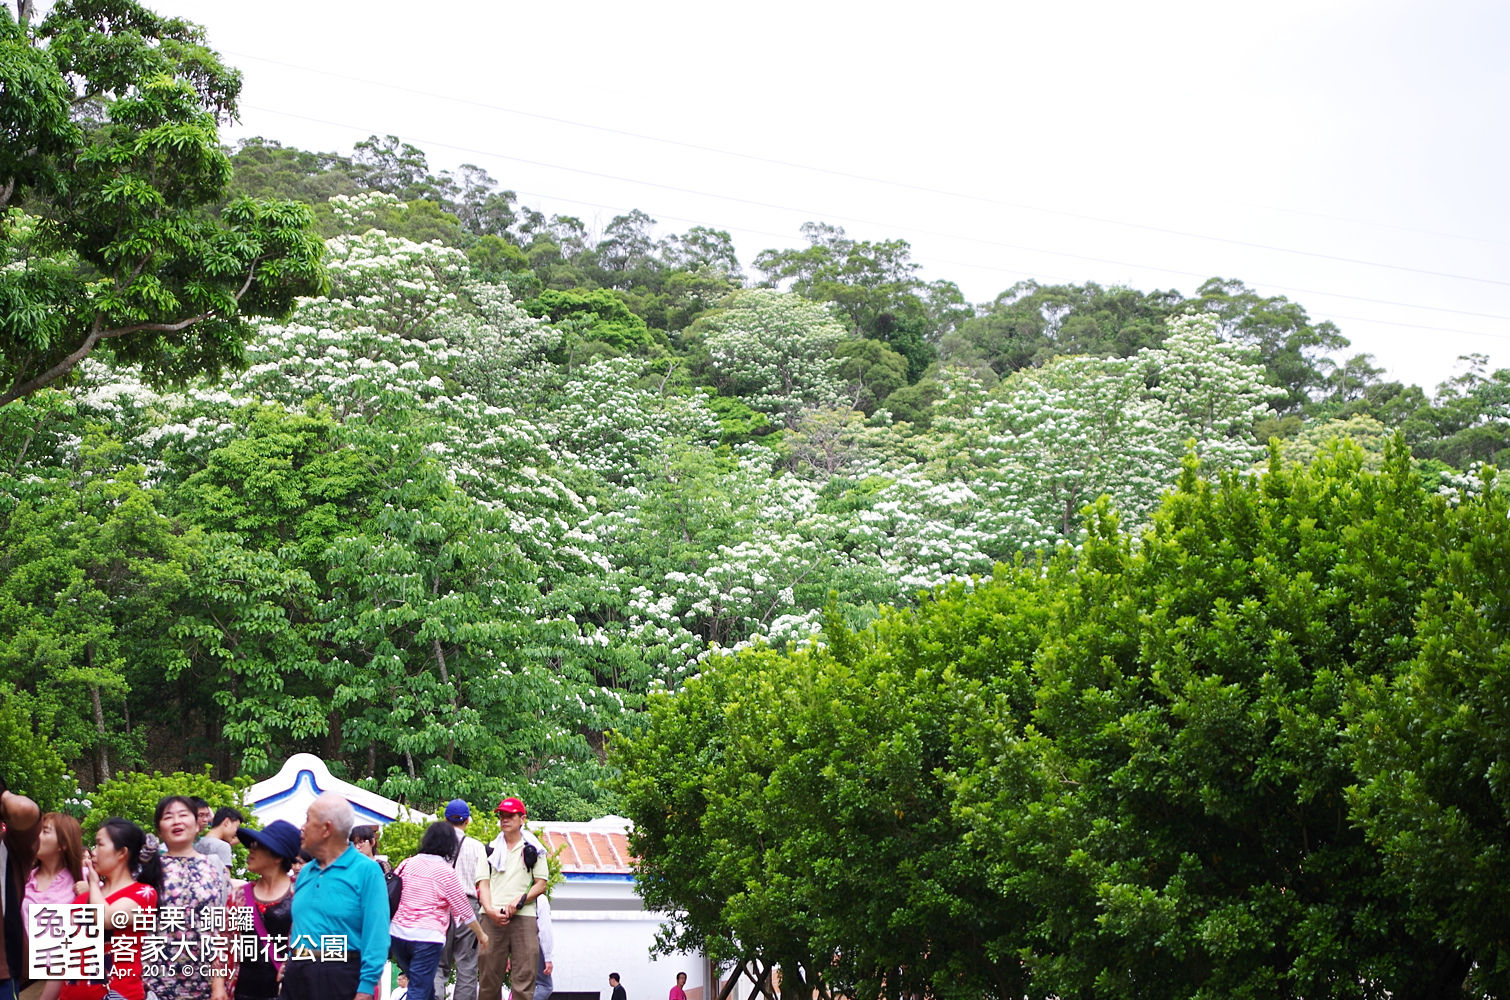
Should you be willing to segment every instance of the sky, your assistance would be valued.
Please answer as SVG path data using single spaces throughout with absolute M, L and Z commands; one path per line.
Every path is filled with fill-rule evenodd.
M 762 248 L 802 245 L 801 223 L 825 220 L 861 240 L 907 239 L 925 280 L 952 279 L 977 304 L 1026 279 L 1192 291 L 1215 275 L 1300 302 L 1316 320 L 1329 319 L 1392 377 L 1430 389 L 1463 369 L 1459 355 L 1487 354 L 1490 368 L 1510 367 L 1510 199 L 1503 194 L 1510 141 L 1510 4 L 1464 0 L 1272 0 L 1260 3 L 936 0 L 929 5 L 826 0 L 743 2 L 540 3 L 307 0 L 283 9 L 224 0 L 147 0 L 151 8 L 205 24 L 210 44 L 246 75 L 238 123 L 222 131 L 226 141 L 258 135 L 304 149 L 343 152 L 371 134 L 392 134 L 426 151 L 432 171 L 476 163 L 533 209 L 581 217 L 595 231 L 636 207 L 656 219 L 662 235 L 701 225 L 731 232 L 746 268 Z

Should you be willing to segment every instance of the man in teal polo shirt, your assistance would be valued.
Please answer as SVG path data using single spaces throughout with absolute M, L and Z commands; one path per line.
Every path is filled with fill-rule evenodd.
M 356 816 L 348 800 L 333 792 L 325 792 L 309 806 L 300 843 L 315 859 L 302 868 L 294 887 L 289 961 L 285 965 L 281 997 L 287 1000 L 372 1000 L 389 952 L 389 912 L 384 874 L 378 864 L 355 849 L 348 838 Z

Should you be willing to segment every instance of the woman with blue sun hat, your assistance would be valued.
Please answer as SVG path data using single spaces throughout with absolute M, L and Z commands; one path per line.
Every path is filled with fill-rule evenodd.
M 260 831 L 241 827 L 236 836 L 248 848 L 247 869 L 259 877 L 231 894 L 231 907 L 251 910 L 251 923 L 257 939 L 256 958 L 243 958 L 236 969 L 233 997 L 237 1000 L 275 1000 L 279 990 L 278 976 L 291 931 L 293 883 L 288 873 L 300 853 L 301 831 L 287 820 L 275 820 Z

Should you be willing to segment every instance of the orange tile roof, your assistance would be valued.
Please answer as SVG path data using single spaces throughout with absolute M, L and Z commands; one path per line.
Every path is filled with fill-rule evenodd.
M 628 849 L 626 834 L 619 832 L 561 830 L 545 829 L 542 835 L 546 845 L 553 853 L 558 851 L 563 872 L 567 874 L 633 874 L 632 858 Z

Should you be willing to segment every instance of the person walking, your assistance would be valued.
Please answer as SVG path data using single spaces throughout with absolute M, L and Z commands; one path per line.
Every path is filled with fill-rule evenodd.
M 4 944 L 0 946 L 0 1000 L 14 1000 L 26 983 L 26 936 L 22 921 L 22 904 L 26 877 L 33 864 L 38 841 L 40 812 L 35 802 L 28 797 L 11 791 L 0 777 L 0 926 Z
M 29 915 L 34 905 L 52 903 L 73 903 L 77 884 L 83 880 L 84 850 L 80 825 L 76 819 L 65 814 L 51 812 L 43 815 L 39 828 L 36 853 L 36 863 L 27 879 L 21 909 L 23 926 L 29 925 Z M 34 993 L 41 1000 L 57 1000 L 61 984 L 57 979 L 41 984 L 34 983 L 22 996 L 30 996 Z
M 442 820 L 427 827 L 415 854 L 399 864 L 396 874 L 402 879 L 399 907 L 389 924 L 393 956 L 408 981 L 407 1000 L 430 1000 L 434 997 L 435 972 L 444 944 L 447 925 L 465 921 L 476 941 L 479 955 L 487 952 L 489 940 L 463 890 L 461 882 L 453 866 L 458 844 L 451 826 Z
M 612 988 L 612 991 L 610 1000 L 627 1000 L 627 994 L 621 982 L 619 973 L 614 972 L 609 974 L 609 982 Z
M 389 909 L 383 872 L 376 862 L 360 853 L 348 840 L 355 818 L 351 803 L 335 792 L 324 792 L 310 805 L 301 834 L 301 844 L 314 858 L 302 868 L 294 885 L 290 955 L 285 965 L 281 997 L 288 1000 L 372 1000 L 389 951 Z M 325 948 L 327 941 L 341 948 Z
M 522 835 L 526 809 L 520 798 L 505 797 L 496 808 L 502 832 L 488 845 L 488 853 L 474 874 L 482 912 L 499 930 L 499 946 L 479 955 L 479 1000 L 493 1000 L 500 995 L 507 969 L 513 1000 L 532 1000 L 539 959 L 539 945 L 535 901 L 546 889 L 549 872 L 546 854 Z
M 233 807 L 223 807 L 214 812 L 205 834 L 193 844 L 195 851 L 215 859 L 229 872 L 233 863 L 233 855 L 231 845 L 237 838 L 237 831 L 245 818 L 241 812 Z
M 477 940 L 469 925 L 464 926 L 453 923 L 448 924 L 445 942 L 435 976 L 435 996 L 444 998 L 447 981 L 454 967 L 456 977 L 455 989 L 451 1000 L 478 1000 L 478 963 Z M 486 850 L 479 840 L 467 835 L 466 830 L 472 820 L 468 803 L 458 798 L 447 803 L 444 813 L 446 822 L 450 825 L 458 842 L 454 866 L 475 916 L 481 916 L 475 877 L 479 864 L 485 860 Z
M 393 870 L 386 856 L 379 854 L 379 843 L 382 831 L 381 826 L 374 824 L 354 826 L 348 836 L 351 843 L 357 850 L 377 863 L 383 871 L 386 878 L 391 878 Z
M 153 933 L 139 927 L 132 911 L 157 908 L 162 871 L 157 842 L 133 822 L 113 817 L 98 829 L 92 858 L 83 864 L 84 878 L 76 884 L 75 904 L 92 904 L 104 907 L 107 957 L 111 959 L 107 980 L 98 982 L 64 981 L 60 990 L 60 1000 L 105 1000 L 110 991 L 127 1000 L 145 1000 L 146 990 L 143 975 L 143 939 Z M 174 997 L 171 993 L 158 996 Z
M 687 974 L 684 972 L 679 972 L 676 976 L 675 984 L 670 988 L 668 1000 L 687 1000 L 687 996 L 684 988 L 687 980 Z
M 159 801 L 155 814 L 156 832 L 167 852 L 161 856 L 162 876 L 158 897 L 159 908 L 183 911 L 183 924 L 173 929 L 161 928 L 156 936 L 167 941 L 167 954 L 180 956 L 178 960 L 160 963 L 164 968 L 144 976 L 145 986 L 160 998 L 169 997 L 182 1000 L 225 1000 L 228 962 L 215 957 L 211 942 L 213 933 L 210 911 L 224 909 L 229 899 L 229 874 L 216 858 L 196 852 L 194 845 L 198 827 L 194 806 L 186 796 L 167 796 Z

